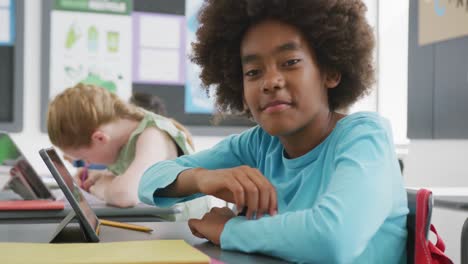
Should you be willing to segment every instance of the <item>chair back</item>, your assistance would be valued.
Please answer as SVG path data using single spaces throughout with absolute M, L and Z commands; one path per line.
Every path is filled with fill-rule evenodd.
M 406 188 L 409 212 L 407 216 L 407 228 L 408 232 L 407 245 L 407 264 L 415 263 L 415 253 L 417 249 L 415 249 L 415 238 L 418 230 L 416 230 L 416 216 L 417 208 L 425 205 L 426 209 L 417 211 L 421 214 L 418 218 L 426 216 L 425 222 L 424 231 L 426 241 L 428 238 L 428 233 L 430 228 L 432 211 L 433 203 L 433 199 L 432 195 L 430 191 L 425 189 L 412 189 Z

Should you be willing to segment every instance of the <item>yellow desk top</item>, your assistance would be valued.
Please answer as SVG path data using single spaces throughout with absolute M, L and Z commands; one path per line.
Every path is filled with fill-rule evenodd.
M 30 243 L 0 243 L 0 263 L 25 263 L 76 264 L 80 263 L 84 264 L 89 263 L 98 264 L 102 263 L 117 264 L 137 263 L 141 264 L 145 263 L 171 263 L 176 264 L 209 263 L 211 258 L 188 244 L 183 240 L 147 240 L 145 241 L 111 242 L 109 243 L 80 243 L 58 244 Z

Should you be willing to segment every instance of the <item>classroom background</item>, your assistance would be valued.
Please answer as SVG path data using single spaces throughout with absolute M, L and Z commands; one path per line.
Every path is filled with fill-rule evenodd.
M 197 0 L 121 0 L 113 3 L 130 4 L 131 9 L 117 5 L 107 9 L 97 4 L 94 8 L 84 9 L 79 3 L 92 3 L 93 0 L 62 1 L 0 0 L 0 130 L 8 130 L 40 175 L 48 172 L 37 151 L 51 145 L 45 130 L 45 118 L 48 101 L 63 88 L 72 86 L 78 79 L 101 84 L 126 99 L 135 91 L 156 94 L 164 100 L 168 114 L 187 126 L 194 136 L 195 149 L 199 151 L 211 147 L 227 135 L 247 129 L 252 123 L 245 120 L 229 119 L 216 126 L 211 124 L 212 102 L 200 89 L 197 69 L 187 58 L 197 24 L 194 18 L 201 2 Z M 403 176 L 407 187 L 424 187 L 438 189 L 446 187 L 468 196 L 468 120 L 468 30 L 468 2 L 443 0 L 439 1 L 413 0 L 365 0 L 368 8 L 367 18 L 375 31 L 377 43 L 375 58 L 377 77 L 374 91 L 351 108 L 342 110 L 350 113 L 357 111 L 376 111 L 391 121 L 397 154 L 404 164 Z M 447 254 L 460 264 L 460 236 L 463 224 L 468 215 L 467 211 L 446 209 L 435 207 L 432 220 L 447 244 Z M 162 26 L 149 28 L 149 24 Z

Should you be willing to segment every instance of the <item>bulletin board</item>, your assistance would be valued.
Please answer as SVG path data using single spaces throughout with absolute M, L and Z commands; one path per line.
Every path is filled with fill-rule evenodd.
M 125 100 L 134 92 L 157 95 L 164 103 L 168 116 L 190 127 L 194 134 L 213 135 L 222 135 L 243 130 L 253 125 L 253 121 L 237 117 L 228 117 L 213 127 L 214 100 L 202 90 L 198 75 L 200 70 L 189 59 L 191 41 L 195 40 L 195 32 L 198 26 L 197 19 L 197 12 L 201 5 L 201 0 L 74 0 L 44 0 L 42 19 L 43 34 L 42 47 L 42 68 L 41 129 L 46 132 L 46 113 L 48 104 L 53 97 L 65 88 L 73 86 L 85 78 L 112 91 L 117 87 L 117 94 Z M 112 61 L 112 66 L 121 67 L 120 74 L 108 75 L 99 74 L 88 76 L 93 70 L 82 60 L 89 58 L 98 60 L 107 59 L 107 56 L 93 57 L 93 51 L 102 49 L 101 31 L 107 30 L 99 27 L 94 28 L 88 21 L 97 21 L 98 16 L 104 20 L 103 25 L 111 25 L 120 29 L 125 28 L 125 33 L 120 33 L 120 40 L 130 41 L 118 49 L 124 54 L 119 61 Z M 89 5 L 104 5 L 104 3 L 117 5 L 125 2 L 130 9 L 123 14 L 105 14 L 98 10 L 89 10 Z M 115 83 L 119 82 L 121 86 L 109 84 L 109 81 Z M 122 79 L 115 80 L 116 76 Z
M 145 65 L 146 69 L 164 69 L 171 72 L 165 77 L 172 76 L 170 80 L 157 79 L 158 74 L 154 71 L 151 75 L 153 80 L 142 79 L 138 71 L 134 71 L 133 91 L 157 95 L 164 101 L 169 116 L 176 119 L 185 125 L 189 125 L 194 134 L 211 135 L 222 135 L 232 133 L 232 131 L 241 131 L 253 125 L 252 121 L 238 117 L 227 117 L 214 127 L 213 123 L 214 101 L 213 96 L 207 96 L 205 90 L 202 89 L 199 77 L 200 69 L 189 60 L 191 44 L 195 39 L 195 33 L 198 27 L 197 16 L 203 0 L 154 0 L 150 1 L 142 0 L 134 0 L 133 20 L 134 24 L 134 39 L 137 43 L 142 38 L 142 32 L 154 36 L 165 36 L 166 38 L 153 41 L 153 52 L 158 55 L 158 49 L 170 50 L 158 59 L 150 60 L 152 64 L 141 63 L 142 54 L 146 54 L 148 45 L 135 44 L 134 49 L 134 69 L 137 69 L 138 65 Z M 160 26 L 154 26 L 158 20 Z M 165 34 L 160 33 L 164 30 Z
M 131 61 L 132 23 L 131 16 L 132 0 L 46 0 L 43 5 L 42 18 L 43 33 L 42 46 L 42 91 L 41 105 L 43 110 L 41 114 L 42 122 L 42 130 L 46 132 L 46 113 L 48 104 L 51 99 L 68 87 L 72 87 L 81 82 L 101 86 L 118 95 L 125 100 L 130 97 L 132 90 Z
M 468 139 L 468 123 L 465 118 L 468 111 L 468 37 L 465 24 L 468 19 L 468 2 L 463 1 L 431 1 L 411 0 L 409 11 L 408 60 L 408 139 Z M 428 34 L 428 27 L 433 31 Z

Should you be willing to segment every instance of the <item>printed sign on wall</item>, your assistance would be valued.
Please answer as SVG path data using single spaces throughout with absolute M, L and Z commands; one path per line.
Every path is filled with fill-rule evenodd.
M 419 45 L 424 45 L 459 37 L 468 36 L 468 0 L 419 0 Z
M 164 84 L 183 85 L 185 82 L 185 20 L 183 16 L 175 15 L 151 13 L 139 12 L 133 12 L 133 79 L 134 83 L 153 84 Z
M 14 46 L 15 32 L 15 6 L 13 0 L 0 0 L 0 46 Z
M 73 86 L 80 82 L 97 85 L 105 88 L 125 99 L 130 97 L 132 86 L 131 66 L 132 62 L 131 52 L 132 26 L 130 12 L 132 7 L 130 0 L 56 0 L 51 17 L 50 60 L 50 99 L 66 88 Z

